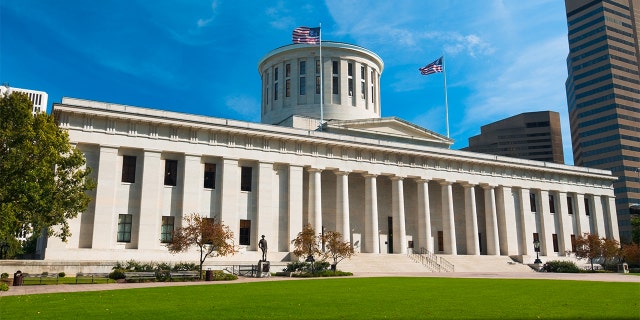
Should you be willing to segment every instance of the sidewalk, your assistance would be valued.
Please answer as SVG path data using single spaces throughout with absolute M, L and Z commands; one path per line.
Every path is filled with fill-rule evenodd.
M 228 281 L 215 281 L 207 282 L 203 281 L 171 282 L 122 283 L 98 284 L 72 284 L 50 285 L 32 285 L 16 287 L 10 286 L 8 291 L 0 292 L 0 297 L 21 295 L 42 294 L 47 294 L 67 292 L 74 292 L 97 291 L 128 289 L 177 286 L 208 285 L 272 281 L 280 281 L 316 279 L 332 279 L 330 278 L 299 278 L 279 277 L 253 278 L 239 277 L 238 280 Z M 475 272 L 431 273 L 424 272 L 416 273 L 385 273 L 363 272 L 361 273 L 354 273 L 354 277 L 433 277 L 456 278 L 476 278 L 499 279 L 536 279 L 559 280 L 588 281 L 615 282 L 625 282 L 640 283 L 640 276 L 628 275 L 616 273 L 579 273 L 575 274 L 567 273 L 485 273 Z

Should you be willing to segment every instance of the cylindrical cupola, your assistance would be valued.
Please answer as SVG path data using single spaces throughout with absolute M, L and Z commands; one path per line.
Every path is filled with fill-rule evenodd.
M 267 124 L 277 124 L 294 115 L 304 116 L 321 119 L 321 90 L 323 94 L 322 105 L 324 121 L 333 120 L 347 120 L 373 118 L 380 118 L 380 78 L 384 65 L 380 57 L 371 51 L 361 47 L 344 43 L 322 41 L 322 49 L 319 45 L 294 44 L 281 47 L 268 53 L 259 61 L 258 68 L 262 81 L 261 122 Z M 322 57 L 320 62 L 320 49 Z

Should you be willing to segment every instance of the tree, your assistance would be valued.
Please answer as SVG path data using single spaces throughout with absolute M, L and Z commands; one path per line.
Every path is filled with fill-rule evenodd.
M 350 242 L 343 241 L 342 234 L 339 232 L 333 231 L 329 231 L 324 233 L 322 241 L 325 242 L 325 246 L 327 250 L 324 254 L 325 258 L 331 258 L 333 261 L 332 268 L 335 272 L 337 269 L 337 264 L 341 261 L 354 255 L 354 250 Z
M 631 219 L 632 233 L 632 237 L 631 242 L 638 244 L 640 244 L 640 216 L 635 215 L 635 216 L 632 215 Z
M 594 270 L 593 265 L 593 259 L 598 258 L 602 256 L 602 241 L 597 235 L 585 233 L 576 239 L 576 258 L 581 259 L 589 259 L 591 266 L 592 271 Z
M 306 256 L 307 258 L 312 257 L 315 255 L 320 255 L 321 252 L 318 247 L 318 239 L 316 235 L 315 231 L 311 225 L 307 224 L 303 229 L 291 243 L 295 246 L 293 252 L 297 257 L 302 257 Z
M 620 256 L 620 246 L 619 242 L 614 239 L 601 238 L 601 244 L 602 256 L 604 260 L 604 266 L 611 266 L 616 264 Z
M 0 97 L 0 182 L 0 240 L 10 246 L 9 257 L 22 252 L 21 245 L 16 238 L 17 235 L 31 235 L 37 238 L 43 231 L 46 236 L 60 237 L 65 243 L 71 234 L 67 220 L 76 218 L 78 214 L 86 209 L 91 199 L 85 192 L 95 188 L 95 182 L 89 178 L 90 168 L 85 168 L 86 161 L 81 151 L 71 146 L 67 132 L 57 126 L 53 116 L 42 112 L 32 116 L 32 103 L 25 93 L 14 93 Z
M 621 256 L 624 260 L 626 262 L 632 265 L 636 266 L 640 266 L 640 246 L 636 243 L 630 243 L 632 244 L 627 244 L 622 246 L 621 251 Z
M 183 219 L 183 226 L 175 230 L 172 235 L 172 241 L 166 245 L 169 251 L 174 254 L 186 251 L 194 245 L 198 247 L 200 255 L 199 262 L 199 267 L 200 273 L 202 276 L 202 268 L 205 261 L 208 257 L 225 256 L 233 254 L 237 251 L 233 242 L 234 234 L 228 227 L 215 219 L 202 217 L 198 214 L 194 213 L 187 216 Z

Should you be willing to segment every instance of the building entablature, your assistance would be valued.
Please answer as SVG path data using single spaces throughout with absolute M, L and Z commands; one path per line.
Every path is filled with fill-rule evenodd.
M 372 172 L 383 175 L 421 178 L 430 180 L 463 181 L 474 185 L 485 184 L 542 189 L 550 189 L 549 184 L 554 184 L 554 189 L 575 190 L 567 186 L 577 186 L 608 193 L 613 192 L 612 183 L 615 179 L 608 171 L 490 155 L 367 138 L 362 136 L 354 137 L 342 134 L 297 129 L 164 111 L 96 102 L 70 98 L 64 98 L 61 104 L 54 104 L 54 113 L 60 126 L 65 129 L 76 131 L 77 136 L 82 136 L 83 132 L 92 135 L 91 143 L 113 145 L 114 135 L 119 137 L 119 145 L 125 148 L 166 150 L 166 152 L 209 155 L 214 154 L 218 157 L 232 157 L 240 159 L 259 159 L 263 161 L 350 172 Z M 78 144 L 84 141 L 71 141 Z

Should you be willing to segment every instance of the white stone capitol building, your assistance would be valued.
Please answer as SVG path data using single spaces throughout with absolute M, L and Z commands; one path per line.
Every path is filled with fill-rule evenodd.
M 323 42 L 321 62 L 317 47 L 303 44 L 288 45 L 269 52 L 259 63 L 262 86 L 261 124 L 70 98 L 53 105 L 53 112 L 61 128 L 68 130 L 71 142 L 84 152 L 97 184 L 89 209 L 70 222 L 72 236 L 66 244 L 55 238 L 48 239 L 44 260 L 114 260 L 193 261 L 193 253 L 171 255 L 164 244 L 171 240 L 171 231 L 180 226 L 182 217 L 192 213 L 220 219 L 233 230 L 240 253 L 213 261 L 257 261 L 260 256 L 257 244 L 262 234 L 269 240 L 269 260 L 285 260 L 292 248 L 291 241 L 307 223 L 316 229 L 340 231 L 359 253 L 403 254 L 423 247 L 435 254 L 520 256 L 526 264 L 535 259 L 534 238 L 541 240 L 541 256 L 565 256 L 576 236 L 587 232 L 610 238 L 619 239 L 612 183 L 615 178 L 607 171 L 452 150 L 448 138 L 398 118 L 381 118 L 380 89 L 383 62 L 376 54 L 364 48 L 344 43 Z M 323 91 L 323 126 L 319 129 L 321 93 Z

